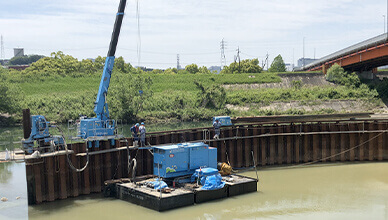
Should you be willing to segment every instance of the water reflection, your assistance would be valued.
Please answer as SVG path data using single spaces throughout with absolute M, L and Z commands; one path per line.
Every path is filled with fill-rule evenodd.
M 205 203 L 160 213 L 120 200 L 103 198 L 100 194 L 94 194 L 31 206 L 27 206 L 27 198 L 25 172 L 25 163 L 10 163 L 0 164 L 0 197 L 8 197 L 8 202 L 0 202 L 0 219 L 54 219 L 58 220 L 81 219 L 156 219 L 160 220 L 183 219 L 378 219 L 388 219 L 388 163 L 384 163 L 333 164 L 290 169 L 286 168 L 273 168 L 259 169 L 260 182 L 258 184 L 258 192 Z M 250 171 L 242 174 L 255 178 L 255 172 Z
M 9 163 L 0 163 L 0 183 L 4 184 L 5 183 L 10 182 L 8 181 L 12 178 L 11 165 L 13 164 Z
M 76 199 L 70 199 L 29 207 L 29 219 L 36 219 L 99 219 L 156 219 L 160 220 L 183 219 L 388 219 L 388 177 L 386 173 L 388 163 L 364 163 L 366 164 L 330 165 L 293 169 L 259 169 L 260 181 L 258 185 L 258 192 L 205 203 L 160 213 L 120 200 L 103 198 L 99 195 L 83 196 Z M 247 172 L 243 174 L 254 178 L 256 176 L 254 172 Z
M 0 163 L 0 198 L 4 197 L 9 200 L 5 202 L 0 202 L 0 220 L 15 219 L 28 219 L 28 212 L 27 191 L 25 169 L 25 163 L 10 163 Z

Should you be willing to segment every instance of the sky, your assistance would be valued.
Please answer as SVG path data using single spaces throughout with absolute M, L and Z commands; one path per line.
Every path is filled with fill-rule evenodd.
M 194 63 L 200 66 L 221 66 L 220 42 L 223 38 L 225 42 L 225 56 L 227 64 L 233 62 L 239 47 L 241 59 L 259 58 L 260 65 L 268 52 L 270 65 L 274 57 L 280 54 L 286 63 L 297 64 L 298 58 L 319 58 L 344 48 L 384 33 L 387 10 L 387 0 L 254 0 L 128 0 L 116 53 L 116 57 L 121 56 L 134 66 L 144 66 L 148 68 L 163 68 L 176 67 L 178 53 L 181 67 Z M 24 48 L 25 54 L 36 54 L 50 56 L 51 52 L 61 51 L 80 59 L 93 58 L 107 54 L 119 0 L 63 0 L 59 1 L 47 0 L 1 0 L 0 9 L 0 33 L 3 37 L 5 51 L 4 58 L 13 58 L 13 48 Z

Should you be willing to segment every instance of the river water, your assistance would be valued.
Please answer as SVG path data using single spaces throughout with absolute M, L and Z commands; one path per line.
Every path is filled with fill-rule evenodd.
M 258 169 L 260 181 L 258 185 L 258 192 L 205 203 L 161 213 L 112 198 L 107 199 L 98 194 L 74 198 L 31 206 L 27 206 L 27 196 L 24 163 L 2 163 L 0 167 L 0 197 L 8 197 L 8 202 L 0 202 L 0 219 L 54 219 L 58 220 L 81 219 L 140 219 L 144 220 L 149 219 L 248 219 L 388 219 L 388 163 L 331 164 L 292 168 L 287 167 Z M 256 176 L 255 171 L 246 171 L 241 174 L 252 177 Z M 15 198 L 20 196 L 20 200 Z

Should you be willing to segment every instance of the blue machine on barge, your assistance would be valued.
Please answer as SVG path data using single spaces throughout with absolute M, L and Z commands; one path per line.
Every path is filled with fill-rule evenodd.
M 257 191 L 257 180 L 252 178 L 232 174 L 221 177 L 217 169 L 217 149 L 201 142 L 194 143 L 186 143 L 171 145 L 164 145 L 149 147 L 152 149 L 154 157 L 154 167 L 152 176 L 143 176 L 130 179 L 127 178 L 107 181 L 105 183 L 104 195 L 110 196 L 158 211 L 163 211 L 186 206 L 202 203 L 208 201 Z

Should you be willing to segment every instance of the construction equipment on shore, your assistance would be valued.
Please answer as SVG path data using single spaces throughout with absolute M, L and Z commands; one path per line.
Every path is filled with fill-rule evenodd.
M 62 150 L 64 147 L 64 138 L 59 135 L 51 135 L 49 129 L 57 126 L 52 123 L 48 122 L 44 116 L 40 115 L 34 115 L 30 116 L 30 120 L 31 124 L 29 136 L 26 135 L 27 130 L 25 133 L 25 137 L 22 141 L 23 150 L 28 154 L 32 154 L 35 150 L 41 153 L 49 152 L 53 152 L 58 150 Z

